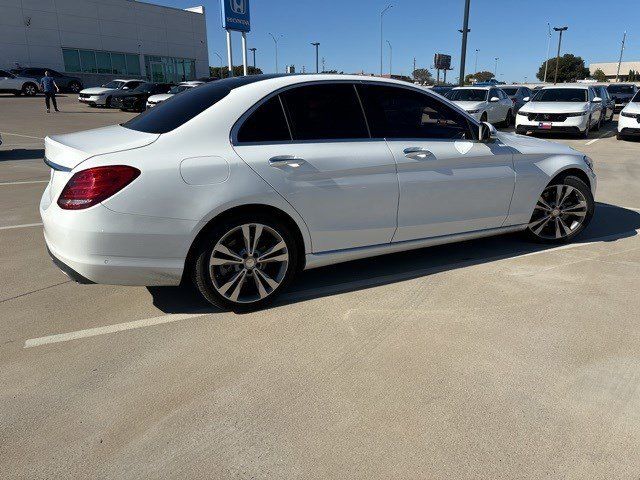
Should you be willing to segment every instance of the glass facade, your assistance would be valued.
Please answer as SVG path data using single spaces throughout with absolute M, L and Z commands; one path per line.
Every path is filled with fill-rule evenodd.
M 193 59 L 145 55 L 144 58 L 147 77 L 154 82 L 167 82 L 176 83 L 195 79 L 195 60 Z
M 63 48 L 63 56 L 66 72 L 100 73 L 107 74 L 129 75 L 139 77 L 141 73 L 138 53 L 134 54 L 114 52 L 89 50 Z

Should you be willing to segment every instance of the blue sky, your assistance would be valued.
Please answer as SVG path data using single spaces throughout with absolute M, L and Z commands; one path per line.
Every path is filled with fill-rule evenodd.
M 251 0 L 252 31 L 248 35 L 248 46 L 257 48 L 257 66 L 267 73 L 275 71 L 275 49 L 269 33 L 285 35 L 279 42 L 280 71 L 288 64 L 294 64 L 299 72 L 304 64 L 309 71 L 315 68 L 314 50 L 309 42 L 320 41 L 320 56 L 326 58 L 326 68 L 350 73 L 358 71 L 378 72 L 380 59 L 379 19 L 381 10 L 390 2 L 394 5 L 384 16 L 384 73 L 388 72 L 389 60 L 386 39 L 393 45 L 393 74 L 410 74 L 415 56 L 418 67 L 432 67 L 434 52 L 451 54 L 455 70 L 447 75 L 453 80 L 458 75 L 460 56 L 460 34 L 456 31 L 461 28 L 464 0 L 323 0 Z M 563 36 L 562 51 L 582 56 L 586 62 L 617 61 L 623 30 L 628 32 L 624 60 L 640 60 L 640 0 L 615 0 L 608 3 L 600 0 L 472 0 L 466 72 L 474 71 L 475 49 L 479 49 L 478 70 L 493 70 L 498 56 L 498 78 L 507 82 L 533 79 L 546 54 L 547 43 L 547 21 L 553 26 L 568 25 L 569 29 Z M 182 8 L 203 4 L 206 8 L 210 61 L 211 66 L 220 64 L 215 52 L 226 58 L 225 36 L 221 26 L 219 0 L 148 0 L 154 3 Z M 241 64 L 240 33 L 234 33 L 234 63 Z M 552 57 L 557 49 L 557 35 L 553 35 L 551 45 Z

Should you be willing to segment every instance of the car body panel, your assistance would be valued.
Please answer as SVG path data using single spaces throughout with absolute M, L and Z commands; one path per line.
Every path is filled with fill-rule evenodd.
M 636 135 L 640 134 L 640 102 L 636 101 L 632 101 L 625 106 L 620 113 L 617 129 L 619 133 L 622 133 L 626 135 Z M 626 115 L 628 115 L 635 115 L 632 117 Z
M 447 95 L 459 90 L 483 90 L 487 92 L 486 100 L 482 101 L 463 101 L 453 100 L 452 102 L 464 110 L 475 119 L 479 121 L 485 113 L 488 122 L 493 123 L 503 122 L 506 120 L 508 113 L 513 107 L 512 103 L 505 94 L 505 98 L 498 98 L 498 101 L 491 102 L 490 93 L 494 93 L 495 87 L 473 87 L 457 87 L 451 90 Z

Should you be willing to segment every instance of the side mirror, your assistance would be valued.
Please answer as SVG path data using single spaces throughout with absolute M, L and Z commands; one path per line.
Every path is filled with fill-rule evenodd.
M 494 134 L 495 136 L 496 130 L 494 126 L 487 122 L 482 122 L 479 127 L 479 136 L 478 138 L 480 142 L 485 143 L 489 142 Z
M 600 103 L 602 102 L 602 98 L 600 97 L 594 97 L 593 102 L 596 103 Z
M 528 96 L 526 97 L 524 97 L 523 100 L 524 102 L 528 102 L 530 101 L 530 97 Z
M 127 86 L 123 86 L 122 88 L 123 90 L 127 90 L 130 88 Z
M 490 100 L 490 102 L 494 103 L 499 101 L 499 98 L 494 96 L 494 98 L 493 96 Z

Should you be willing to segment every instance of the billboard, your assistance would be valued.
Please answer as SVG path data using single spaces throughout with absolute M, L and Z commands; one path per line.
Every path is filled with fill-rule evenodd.
M 249 0 L 221 0 L 222 25 L 224 29 L 245 32 L 250 32 L 250 26 Z
M 434 57 L 434 68 L 438 70 L 451 70 L 451 56 L 449 55 L 436 53 Z

